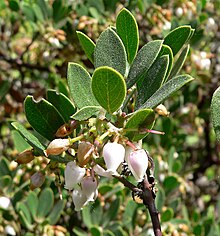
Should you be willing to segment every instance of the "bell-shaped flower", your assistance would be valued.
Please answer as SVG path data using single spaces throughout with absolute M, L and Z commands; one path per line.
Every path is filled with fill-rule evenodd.
M 86 178 L 85 176 L 81 182 L 82 191 L 85 196 L 86 196 L 88 202 L 89 201 L 94 201 L 96 199 L 97 195 L 97 188 L 98 184 L 97 179 L 91 176 L 86 176 Z
M 126 161 L 128 165 L 128 166 L 136 180 L 137 181 L 139 182 L 142 181 L 148 167 L 148 156 L 145 150 L 142 149 L 131 152 L 126 158 Z
M 65 180 L 65 188 L 69 190 L 71 190 L 79 183 L 80 183 L 84 176 L 86 172 L 85 168 L 82 168 L 77 165 L 75 161 L 72 161 L 67 163 L 64 174 Z
M 58 155 L 65 151 L 70 147 L 70 143 L 69 139 L 55 139 L 51 142 L 50 143 L 47 148 L 44 152 L 46 156 L 51 155 Z
M 84 195 L 81 189 L 74 189 L 72 193 L 72 197 L 75 208 L 76 211 L 80 211 L 87 203 L 87 201 L 88 203 L 87 198 L 85 194 Z
M 91 157 L 94 150 L 94 146 L 89 142 L 81 141 L 83 142 L 79 143 L 77 153 L 77 158 L 80 166 L 82 166 L 86 165 L 89 161 Z
M 120 164 L 124 161 L 125 153 L 125 149 L 122 145 L 115 142 L 113 143 L 108 143 L 104 146 L 103 151 L 103 155 L 106 166 L 108 171 L 111 172 L 113 173 L 111 174 L 117 174 L 117 171 L 116 171 Z

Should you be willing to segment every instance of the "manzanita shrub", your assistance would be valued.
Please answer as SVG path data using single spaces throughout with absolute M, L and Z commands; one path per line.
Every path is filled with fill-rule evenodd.
M 43 156 L 50 159 L 48 166 L 33 175 L 31 179 L 31 189 L 39 187 L 43 184 L 46 174 L 54 171 L 58 174 L 59 165 L 65 165 L 65 182 L 64 187 L 71 192 L 76 212 L 95 200 L 98 196 L 98 187 L 100 176 L 108 178 L 115 178 L 131 189 L 134 200 L 143 203 L 149 210 L 155 235 L 162 235 L 157 210 L 154 202 L 156 195 L 154 187 L 154 162 L 147 151 L 143 149 L 141 141 L 150 133 L 163 134 L 163 132 L 153 130 L 156 117 L 155 112 L 165 116 L 169 113 L 161 103 L 188 82 L 193 80 L 192 76 L 178 74 L 186 59 L 189 49 L 189 43 L 194 31 L 190 26 L 182 26 L 173 30 L 162 40 L 156 40 L 146 43 L 139 51 L 139 43 L 138 26 L 132 14 L 126 9 L 122 9 L 119 13 L 116 20 L 116 27 L 112 26 L 103 31 L 95 43 L 82 32 L 77 32 L 79 40 L 88 58 L 94 65 L 94 70 L 91 75 L 83 66 L 73 62 L 69 62 L 67 80 L 70 93 L 70 97 L 52 90 L 47 90 L 47 98 L 36 102 L 32 96 L 27 96 L 24 102 L 25 114 L 34 131 L 27 130 L 20 122 L 13 122 L 12 125 L 33 148 L 25 151 L 19 155 L 17 161 L 21 163 L 27 163 L 37 156 Z M 135 179 L 131 181 L 127 175 L 132 175 Z

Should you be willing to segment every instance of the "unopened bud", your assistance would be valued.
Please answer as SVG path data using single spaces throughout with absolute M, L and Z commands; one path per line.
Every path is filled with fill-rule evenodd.
M 91 157 L 94 150 L 94 146 L 89 142 L 81 141 L 83 142 L 79 143 L 78 147 L 77 156 L 78 161 L 80 166 L 82 166 L 86 165 L 89 161 Z
M 162 104 L 158 105 L 155 109 L 155 110 L 158 114 L 162 116 L 167 116 L 165 117 L 169 116 L 170 112 L 167 111 L 166 107 Z
M 31 176 L 31 182 L 30 189 L 33 190 L 36 188 L 41 187 L 45 180 L 45 175 L 40 171 L 38 172 L 37 172 Z
M 16 162 L 19 164 L 26 164 L 30 162 L 35 158 L 33 154 L 33 150 L 26 150 L 24 151 L 19 154 L 18 155 L 16 159 Z
M 58 155 L 65 151 L 69 148 L 70 144 L 70 143 L 69 139 L 54 139 L 48 146 L 46 150 L 45 149 L 45 154 L 46 156 L 51 155 Z
M 61 138 L 71 134 L 73 129 L 69 126 L 71 125 L 65 124 L 61 126 L 57 131 L 55 135 L 56 137 L 60 137 Z

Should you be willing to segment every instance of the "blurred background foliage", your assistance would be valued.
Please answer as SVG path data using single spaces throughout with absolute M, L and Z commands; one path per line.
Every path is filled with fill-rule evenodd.
M 157 206 L 161 214 L 162 229 L 164 235 L 198 235 L 216 236 L 220 235 L 220 161 L 219 157 L 220 145 L 216 141 L 210 120 L 210 100 L 215 89 L 219 86 L 220 70 L 220 1 L 209 0 L 187 1 L 143 0 L 0 0 L 0 165 L 0 235 L 153 235 L 150 219 L 146 209 L 140 204 L 133 202 L 129 191 L 115 180 L 110 181 L 102 180 L 99 189 L 99 196 L 95 204 L 87 207 L 81 212 L 74 212 L 71 197 L 63 187 L 63 169 L 60 170 L 60 179 L 52 175 L 46 177 L 46 181 L 41 189 L 30 191 L 29 186 L 30 176 L 47 165 L 47 160 L 41 157 L 36 158 L 30 163 L 26 165 L 19 165 L 14 161 L 18 153 L 28 148 L 17 132 L 11 129 L 10 122 L 16 120 L 21 122 L 28 128 L 23 111 L 23 101 L 27 94 L 33 95 L 36 99 L 44 97 L 47 89 L 52 88 L 68 95 L 66 84 L 67 63 L 71 61 L 83 64 L 88 70 L 93 71 L 91 63 L 84 54 L 76 36 L 76 30 L 82 31 L 95 41 L 102 30 L 107 26 L 115 23 L 116 15 L 122 7 L 128 8 L 134 15 L 138 23 L 141 46 L 152 39 L 160 39 L 172 29 L 184 24 L 191 25 L 195 30 L 187 60 L 182 71 L 197 78 L 164 103 L 170 113 L 169 117 L 158 117 L 155 129 L 166 132 L 164 136 L 150 134 L 144 141 L 144 146 L 153 158 L 156 166 L 155 173 L 157 181 Z M 63 200 L 59 200 L 62 193 Z

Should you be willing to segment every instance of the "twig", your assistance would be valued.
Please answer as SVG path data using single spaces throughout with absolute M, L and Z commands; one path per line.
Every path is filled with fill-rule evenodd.
M 154 199 L 152 191 L 152 186 L 148 181 L 147 177 L 146 176 L 143 182 L 143 190 L 137 187 L 121 176 L 117 176 L 113 175 L 113 177 L 114 177 L 124 184 L 125 187 L 127 187 L 133 192 L 137 194 L 142 197 L 144 205 L 148 208 L 151 218 L 154 232 L 155 236 L 162 236 L 162 235 L 159 218 L 159 213 L 156 208 Z
M 161 228 L 159 218 L 159 213 L 157 209 L 156 208 L 154 198 L 152 192 L 151 186 L 148 181 L 147 177 L 145 177 L 143 183 L 143 202 L 148 209 L 150 214 L 153 226 L 153 228 L 155 236 L 162 236 Z

